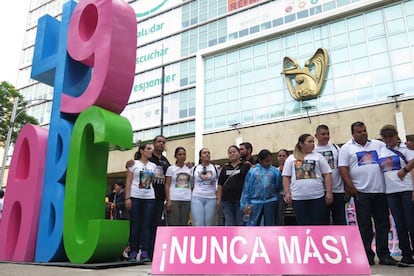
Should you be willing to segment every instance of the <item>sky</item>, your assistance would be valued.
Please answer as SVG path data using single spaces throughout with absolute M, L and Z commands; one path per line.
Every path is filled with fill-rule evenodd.
M 17 81 L 17 75 L 21 52 L 22 52 L 25 29 L 29 4 L 28 0 L 19 1 L 1 0 L 0 3 L 0 82 L 7 81 L 16 87 Z

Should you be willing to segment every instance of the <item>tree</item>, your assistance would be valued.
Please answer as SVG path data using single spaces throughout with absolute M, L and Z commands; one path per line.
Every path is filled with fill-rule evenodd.
M 28 115 L 25 111 L 28 103 L 24 99 L 24 98 L 14 86 L 4 80 L 0 85 L 0 146 L 4 147 L 6 142 L 7 134 L 10 127 L 13 127 L 10 125 L 11 115 L 13 110 L 13 106 L 15 98 L 19 98 L 19 102 L 16 114 L 20 114 L 15 118 L 11 140 L 12 143 L 15 143 L 18 134 L 23 126 L 27 123 L 39 125 L 38 121 L 33 117 Z

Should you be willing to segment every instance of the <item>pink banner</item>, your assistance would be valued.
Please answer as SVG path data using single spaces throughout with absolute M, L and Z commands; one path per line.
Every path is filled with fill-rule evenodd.
M 165 274 L 249 274 L 346 274 L 370 275 L 371 273 L 357 226 L 289 226 L 287 227 L 159 227 L 155 247 L 151 273 L 156 275 Z

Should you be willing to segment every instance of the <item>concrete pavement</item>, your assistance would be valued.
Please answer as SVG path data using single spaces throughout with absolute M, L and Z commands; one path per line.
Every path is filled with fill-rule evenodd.
M 63 276 L 86 275 L 90 276 L 95 275 L 104 276 L 109 275 L 113 276 L 122 275 L 146 276 L 151 275 L 151 264 L 136 265 L 102 269 L 82 268 L 64 267 L 60 266 L 42 265 L 7 263 L 0 263 L 0 276 L 57 276 L 55 275 Z M 407 267 L 403 268 L 390 266 L 379 265 L 377 259 L 377 264 L 371 267 L 372 275 L 383 276 L 410 276 L 414 275 L 414 267 Z M 199 271 L 201 275 L 203 272 Z

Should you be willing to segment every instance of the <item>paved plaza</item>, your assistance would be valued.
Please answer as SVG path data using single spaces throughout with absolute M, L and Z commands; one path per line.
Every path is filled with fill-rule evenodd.
M 63 276 L 78 276 L 86 275 L 90 276 L 94 275 L 101 276 L 109 275 L 113 276 L 122 275 L 129 275 L 140 276 L 151 275 L 151 264 L 125 266 L 113 268 L 100 269 L 82 268 L 64 267 L 60 266 L 42 265 L 16 264 L 14 263 L 0 263 L 0 276 L 57 276 L 55 275 Z M 377 265 L 371 266 L 372 275 L 383 276 L 410 276 L 414 275 L 414 267 L 407 267 L 403 268 L 391 266 Z M 209 272 L 200 272 L 200 274 L 207 273 Z

